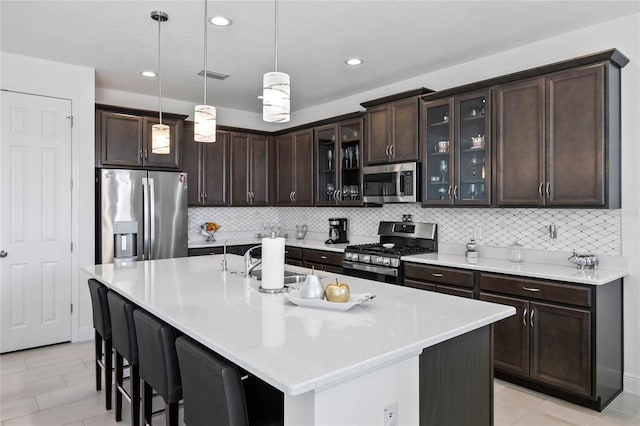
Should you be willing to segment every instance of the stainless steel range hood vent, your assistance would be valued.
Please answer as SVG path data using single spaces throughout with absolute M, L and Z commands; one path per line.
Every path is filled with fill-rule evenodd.
M 219 80 L 224 80 L 230 76 L 226 74 L 209 71 L 207 71 L 207 77 Z M 204 70 L 202 70 L 196 75 L 201 76 L 205 75 L 204 74 Z

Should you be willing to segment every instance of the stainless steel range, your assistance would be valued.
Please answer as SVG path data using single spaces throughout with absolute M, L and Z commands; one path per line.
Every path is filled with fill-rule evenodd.
M 391 222 L 380 222 L 378 231 L 379 243 L 346 246 L 342 263 L 344 274 L 358 277 L 395 284 L 402 285 L 403 279 L 400 257 L 410 255 L 431 252 L 437 252 L 437 225 L 433 223 Z

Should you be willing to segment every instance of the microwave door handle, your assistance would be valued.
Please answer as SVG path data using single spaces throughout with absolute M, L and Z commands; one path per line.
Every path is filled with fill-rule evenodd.
M 404 174 L 400 173 L 398 181 L 397 194 L 399 196 L 403 196 L 404 194 L 405 182 L 405 178 Z

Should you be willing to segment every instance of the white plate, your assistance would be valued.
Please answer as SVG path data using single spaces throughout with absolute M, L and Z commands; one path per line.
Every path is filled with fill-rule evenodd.
M 370 293 L 356 294 L 351 294 L 348 302 L 341 303 L 328 301 L 319 299 L 307 299 L 299 297 L 299 291 L 293 291 L 285 295 L 287 299 L 296 305 L 306 307 L 339 311 L 347 311 L 355 306 L 375 298 L 375 295 Z

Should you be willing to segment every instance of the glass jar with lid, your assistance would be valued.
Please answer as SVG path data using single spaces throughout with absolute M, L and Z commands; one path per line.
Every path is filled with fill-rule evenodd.
M 507 256 L 509 261 L 515 263 L 522 263 L 524 260 L 524 246 L 518 242 L 517 238 L 513 243 L 508 246 L 507 252 Z

